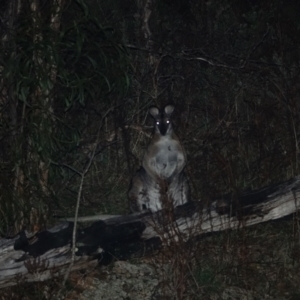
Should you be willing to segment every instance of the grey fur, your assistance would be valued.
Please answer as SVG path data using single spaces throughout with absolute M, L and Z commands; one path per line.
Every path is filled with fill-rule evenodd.
M 174 110 L 174 106 L 168 105 L 161 111 L 156 107 L 150 108 L 149 112 L 155 120 L 155 127 L 154 134 L 144 156 L 141 167 L 132 179 L 131 186 L 129 193 L 130 208 L 132 212 L 137 212 L 145 209 L 149 209 L 154 212 L 163 208 L 170 202 L 174 208 L 189 201 L 189 186 L 184 171 L 186 164 L 186 157 L 185 152 L 178 138 L 174 133 L 170 117 Z

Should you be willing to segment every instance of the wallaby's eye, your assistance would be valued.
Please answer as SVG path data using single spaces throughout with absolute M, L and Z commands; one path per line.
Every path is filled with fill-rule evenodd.
M 156 121 L 156 125 L 159 125 L 161 123 L 158 121 Z
M 166 123 L 169 124 L 171 122 L 168 120 L 166 120 Z

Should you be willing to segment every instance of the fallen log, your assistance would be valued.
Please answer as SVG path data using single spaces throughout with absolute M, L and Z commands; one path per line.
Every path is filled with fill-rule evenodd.
M 202 202 L 192 202 L 176 208 L 172 211 L 161 211 L 153 214 L 149 212 L 120 216 L 96 216 L 98 221 L 87 227 L 77 231 L 76 246 L 76 255 L 73 269 L 88 268 L 97 264 L 109 264 L 112 259 L 124 260 L 145 255 L 159 249 L 169 242 L 174 238 L 180 237 L 187 241 L 193 238 L 209 233 L 230 229 L 235 229 L 285 217 L 297 211 L 300 204 L 300 176 L 283 183 L 266 187 L 255 191 L 244 192 L 239 195 L 225 195 L 211 202 L 209 206 L 203 207 Z M 39 232 L 31 236 L 25 230 L 12 239 L 0 239 L 0 288 L 14 285 L 20 282 L 42 281 L 64 273 L 71 260 L 71 247 L 73 223 L 69 221 L 61 224 L 49 230 Z

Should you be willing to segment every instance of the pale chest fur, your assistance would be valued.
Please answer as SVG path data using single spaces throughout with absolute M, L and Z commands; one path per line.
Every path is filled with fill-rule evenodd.
M 158 141 L 150 145 L 147 150 L 143 161 L 143 165 L 146 169 L 150 169 L 151 173 L 164 179 L 170 178 L 172 175 L 176 174 L 182 170 L 185 165 L 185 158 L 183 150 L 179 142 L 178 141 L 167 136 L 159 139 Z

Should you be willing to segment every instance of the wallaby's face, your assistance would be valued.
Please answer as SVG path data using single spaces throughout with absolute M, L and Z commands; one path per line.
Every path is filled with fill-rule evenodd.
M 172 133 L 171 114 L 172 114 L 174 110 L 174 106 L 172 105 L 168 105 L 162 110 L 160 110 L 156 107 L 151 107 L 149 111 L 152 116 L 155 120 L 155 132 L 158 133 L 163 136 Z

